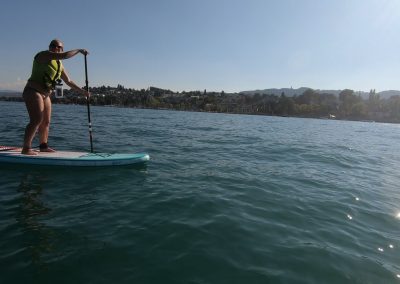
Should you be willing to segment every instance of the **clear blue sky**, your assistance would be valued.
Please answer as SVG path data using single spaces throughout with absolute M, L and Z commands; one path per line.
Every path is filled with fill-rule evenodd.
M 86 48 L 91 52 L 88 61 L 90 86 L 117 85 L 138 89 L 153 86 L 170 89 L 176 91 L 201 90 L 233 92 L 256 89 L 290 87 L 309 87 L 317 89 L 341 89 L 348 88 L 358 91 L 400 89 L 400 0 L 394 0 L 163 0 L 101 0 L 97 1 L 81 0 L 60 1 L 40 0 L 12 0 L 1 3 L 0 20 L 0 89 L 21 90 L 30 75 L 33 57 L 37 51 L 46 49 L 51 39 L 58 38 L 64 41 L 65 49 Z M 63 61 L 74 82 L 84 86 L 84 67 L 83 56 Z

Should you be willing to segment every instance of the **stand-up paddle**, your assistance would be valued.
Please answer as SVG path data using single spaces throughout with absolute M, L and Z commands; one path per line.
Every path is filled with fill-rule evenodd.
M 90 111 L 90 96 L 88 96 L 87 98 L 86 96 L 87 107 L 88 117 L 89 133 L 90 139 L 91 153 L 93 153 L 93 147 L 92 128 Z M 87 54 L 84 55 L 85 65 L 85 77 L 86 87 L 86 91 L 89 92 L 88 80 L 87 63 Z

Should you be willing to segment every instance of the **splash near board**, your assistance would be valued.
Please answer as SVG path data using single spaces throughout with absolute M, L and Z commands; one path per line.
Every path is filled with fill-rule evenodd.
M 77 152 L 69 151 L 43 152 L 37 152 L 37 155 L 33 156 L 21 154 L 21 148 L 5 146 L 0 146 L 0 163 L 8 163 L 32 165 L 63 166 L 97 167 L 100 166 L 117 166 L 138 164 L 147 162 L 150 158 L 148 154 L 144 153 L 130 153 L 124 154 Z

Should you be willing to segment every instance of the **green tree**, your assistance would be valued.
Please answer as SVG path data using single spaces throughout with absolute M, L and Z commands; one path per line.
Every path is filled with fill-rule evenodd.
M 370 90 L 367 104 L 368 106 L 368 111 L 373 113 L 381 111 L 382 105 L 382 103 L 380 99 L 380 95 L 375 93 L 377 92 L 374 90 Z
M 353 90 L 347 89 L 344 90 L 339 93 L 339 107 L 340 115 L 344 117 L 351 117 L 352 115 L 352 109 L 354 104 L 361 102 L 361 97 L 355 95 Z
M 390 118 L 391 121 L 396 122 L 400 122 L 400 96 L 393 96 L 389 98 L 386 103 L 386 110 L 389 114 Z
M 284 93 L 282 93 L 277 106 L 276 109 L 276 113 L 279 115 L 291 115 L 295 113 L 295 104 L 292 98 L 288 97 L 286 97 Z
M 307 89 L 303 94 L 297 97 L 296 98 L 296 103 L 301 104 L 319 104 L 320 100 L 320 96 L 317 92 L 312 89 Z

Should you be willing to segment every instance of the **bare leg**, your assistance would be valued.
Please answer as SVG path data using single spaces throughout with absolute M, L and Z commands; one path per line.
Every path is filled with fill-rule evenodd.
M 40 140 L 40 144 L 45 143 L 47 144 L 48 141 L 49 129 L 51 117 L 52 106 L 50 97 L 47 97 L 43 99 L 44 104 L 44 108 L 43 117 L 42 121 L 39 127 Z
M 23 148 L 21 154 L 34 155 L 36 154 L 31 148 L 32 141 L 37 131 L 39 126 L 41 123 L 43 118 L 44 104 L 43 99 L 41 94 L 30 88 L 25 88 L 24 91 L 23 96 L 26 106 L 29 115 L 30 121 L 26 127 L 25 132 Z

